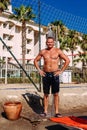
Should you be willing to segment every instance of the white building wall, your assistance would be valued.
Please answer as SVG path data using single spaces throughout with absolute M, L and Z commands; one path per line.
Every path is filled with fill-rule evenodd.
M 22 44 L 21 29 L 21 23 L 15 20 L 8 19 L 8 15 L 10 14 L 7 13 L 5 13 L 1 15 L 0 18 L 0 36 L 2 39 L 10 49 L 14 55 L 18 60 L 21 64 L 22 60 Z M 26 39 L 27 37 L 26 44 L 26 63 L 28 63 L 28 61 L 33 64 L 33 60 L 34 58 L 37 54 L 39 51 L 39 43 L 38 41 L 35 46 L 34 43 L 35 45 L 34 41 L 35 43 L 34 39 L 35 39 L 34 35 L 34 31 L 37 31 L 38 33 L 39 29 L 39 28 L 37 24 L 36 25 L 33 21 L 28 24 L 25 25 L 27 26 L 26 33 Z M 0 40 L 1 45 L 0 43 L 0 56 L 1 58 L 5 58 L 5 52 L 6 54 L 6 55 L 10 60 L 11 58 L 10 62 L 15 63 L 17 62 L 12 58 L 12 57 L 10 53 L 8 52 L 6 48 L 3 48 L 3 45 Z M 43 30 L 41 27 L 41 42 L 42 40 L 44 41 L 44 34 L 43 36 L 42 34 Z M 38 52 L 36 53 L 35 54 L 35 49 Z M 43 44 L 44 46 L 44 42 L 43 43 L 41 46 L 41 49 Z M 31 29 L 30 33 L 29 30 L 29 29 Z M 10 36 L 10 40 L 9 38 Z M 30 39 L 30 43 L 29 41 Z M 32 60 L 30 60 L 31 58 Z

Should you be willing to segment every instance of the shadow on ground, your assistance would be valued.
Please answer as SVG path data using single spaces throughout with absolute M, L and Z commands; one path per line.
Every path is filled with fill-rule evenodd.
M 27 103 L 32 109 L 35 113 L 40 114 L 43 110 L 43 98 L 39 95 L 36 93 L 24 93 L 26 94 L 22 94 L 23 98 L 25 99 Z
M 1 115 L 3 118 L 7 119 L 6 114 L 5 112 L 2 112 Z
M 87 116 L 78 116 L 79 118 L 86 119 L 87 121 Z
M 47 130 L 80 130 L 77 128 L 65 126 L 59 124 L 57 125 L 53 125 L 45 127 Z
M 62 130 L 68 130 L 68 128 L 63 127 L 65 126 L 57 125 L 53 125 L 45 127 L 47 130 L 59 130 L 57 129 Z

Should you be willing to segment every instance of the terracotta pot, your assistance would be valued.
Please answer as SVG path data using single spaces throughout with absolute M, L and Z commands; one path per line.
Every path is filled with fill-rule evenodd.
M 10 120 L 17 120 L 20 116 L 20 115 L 22 108 L 22 103 L 20 102 L 6 102 L 3 106 L 3 108 L 7 118 Z

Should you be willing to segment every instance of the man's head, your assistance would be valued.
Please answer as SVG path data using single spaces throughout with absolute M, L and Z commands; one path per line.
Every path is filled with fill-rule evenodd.
M 46 42 L 46 46 L 47 44 L 48 49 L 50 49 L 54 47 L 54 38 L 52 37 L 47 37 Z

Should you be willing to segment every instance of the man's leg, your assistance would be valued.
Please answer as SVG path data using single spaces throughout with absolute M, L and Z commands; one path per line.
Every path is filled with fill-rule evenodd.
M 54 102 L 55 114 L 58 114 L 59 112 L 59 97 L 58 93 L 55 93 L 54 96 Z
M 48 94 L 44 94 L 44 113 L 46 113 L 47 115 L 48 105 L 49 95 Z

